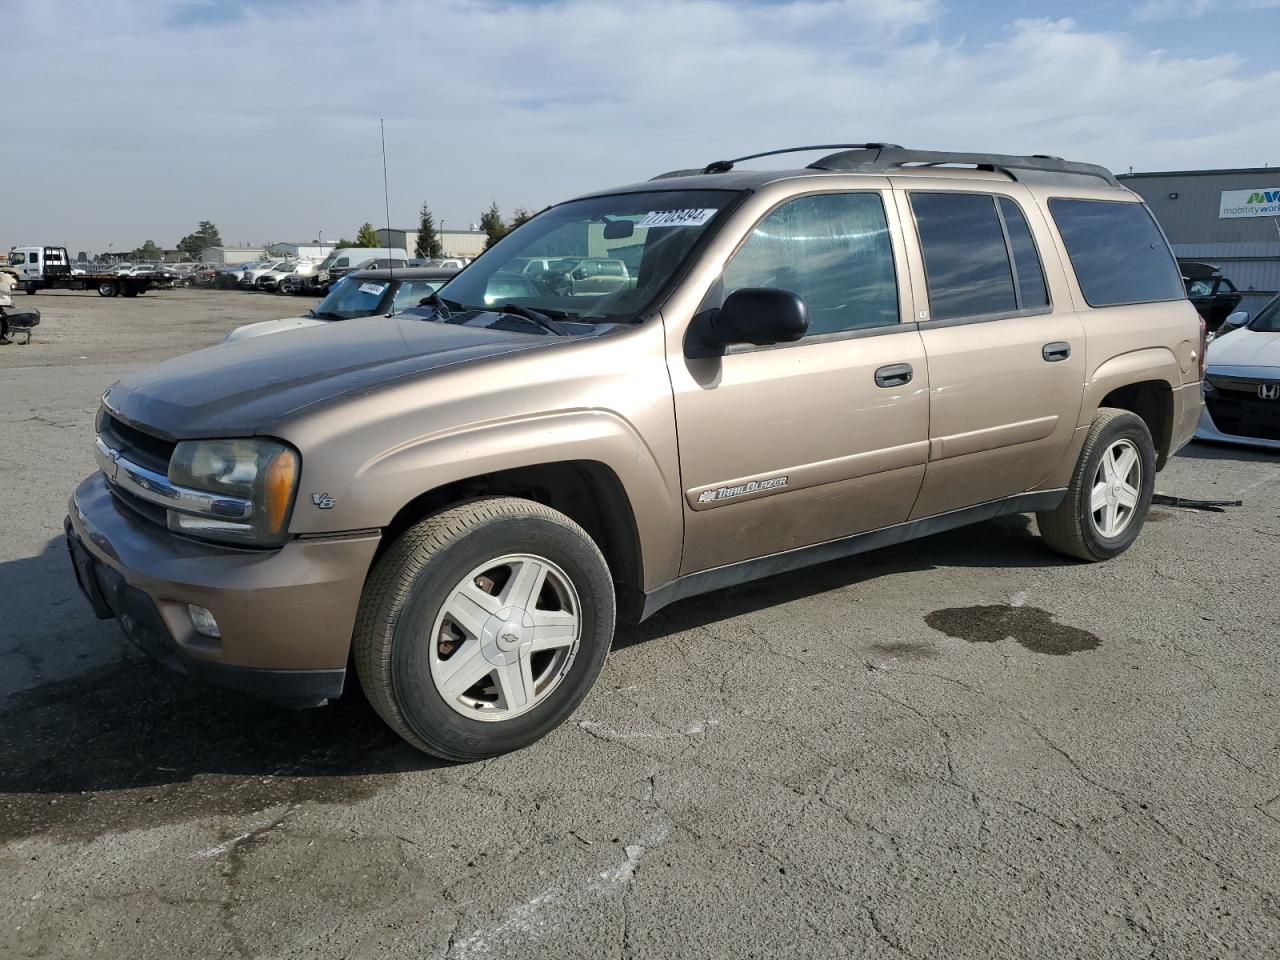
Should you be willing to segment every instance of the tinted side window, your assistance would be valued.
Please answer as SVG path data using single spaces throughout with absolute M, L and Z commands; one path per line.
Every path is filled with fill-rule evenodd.
M 769 214 L 750 235 L 726 267 L 723 276 L 725 295 L 746 287 L 773 287 L 793 291 L 805 300 L 810 316 L 809 336 L 899 323 L 897 289 L 890 238 L 882 200 L 876 193 L 843 193 L 801 197 L 787 202 Z
M 936 320 L 1015 312 L 1017 305 L 1008 251 L 993 197 L 989 195 L 956 193 L 911 193 L 910 198 L 924 256 L 931 319 Z
M 1146 207 L 1141 203 L 1058 198 L 1049 201 L 1050 211 L 1061 235 L 1085 299 L 1093 307 L 1180 299 L 1185 295 L 1180 274 L 1167 244 Z
M 1049 302 L 1044 276 L 1033 236 L 1018 204 L 1009 198 L 1001 197 L 998 201 L 1008 235 L 1014 263 L 1020 309 L 1028 309 L 1047 306 Z

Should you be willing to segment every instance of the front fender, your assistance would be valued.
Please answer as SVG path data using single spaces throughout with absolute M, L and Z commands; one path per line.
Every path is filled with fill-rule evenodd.
M 559 462 L 584 461 L 600 463 L 616 475 L 631 505 L 640 542 L 645 587 L 671 579 L 678 570 L 682 532 L 678 480 L 631 422 L 612 410 L 578 409 L 476 424 L 423 436 L 378 456 L 357 470 L 351 488 L 352 494 L 368 501 L 368 513 L 379 527 L 387 525 L 402 506 L 429 490 L 485 474 Z

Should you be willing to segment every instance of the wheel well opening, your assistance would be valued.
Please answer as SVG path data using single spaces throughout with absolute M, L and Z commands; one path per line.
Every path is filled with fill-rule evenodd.
M 634 516 L 623 486 L 612 470 L 596 461 L 569 461 L 534 465 L 470 477 L 428 491 L 403 506 L 384 530 L 379 557 L 405 530 L 423 518 L 462 501 L 488 496 L 509 496 L 532 500 L 561 512 L 580 525 L 597 544 L 610 569 L 618 595 L 619 613 L 638 611 L 642 588 L 640 544 Z
M 1128 410 L 1144 420 L 1152 436 L 1157 455 L 1157 470 L 1163 469 L 1168 459 L 1172 440 L 1173 414 L 1173 400 L 1172 391 L 1168 383 L 1158 380 L 1135 383 L 1115 389 L 1103 399 L 1100 406 Z

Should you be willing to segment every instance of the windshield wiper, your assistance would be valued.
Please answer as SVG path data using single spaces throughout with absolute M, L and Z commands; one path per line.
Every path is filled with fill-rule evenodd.
M 486 309 L 499 313 L 519 316 L 537 324 L 547 331 L 560 336 L 568 336 L 572 334 L 548 314 L 518 304 L 510 303 Z M 559 312 L 566 317 L 571 314 Z
M 429 306 L 435 309 L 436 313 L 446 322 L 452 322 L 452 310 L 462 311 L 466 308 L 460 303 L 439 296 L 438 291 L 434 291 L 419 300 L 418 306 Z

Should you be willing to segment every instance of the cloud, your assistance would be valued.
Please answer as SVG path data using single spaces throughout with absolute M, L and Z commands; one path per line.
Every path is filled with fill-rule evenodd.
M 1246 165 L 1276 157 L 1280 134 L 1257 121 L 1257 104 L 1271 101 L 1280 73 L 1253 71 L 1236 55 L 1170 56 L 1122 32 L 1086 30 L 1071 20 L 1023 19 L 961 37 L 947 32 L 947 12 L 932 0 L 802 0 L 793 3 L 639 0 L 619 5 L 563 0 L 534 3 L 367 0 L 260 5 L 192 2 L 171 8 L 168 20 L 143 0 L 80 5 L 74 30 L 32 0 L 6 10 L 9 77 L 38 77 L 41 110 L 11 109 L 6 125 L 7 169 L 23 171 L 23 192 L 6 199 L 0 221 L 0 243 L 60 241 L 76 249 L 128 248 L 147 238 L 170 244 L 204 218 L 216 220 L 228 242 L 350 236 L 361 222 L 382 220 L 378 117 L 385 117 L 393 220 L 410 224 L 425 199 L 449 228 L 474 221 L 490 201 L 532 207 L 669 169 L 796 143 L 884 140 L 925 148 L 1051 153 L 1128 168 Z
M 1165 22 L 1200 18 L 1212 12 L 1225 10 L 1246 11 L 1266 10 L 1280 8 L 1280 0 L 1231 0 L 1230 5 L 1221 0 L 1147 0 L 1132 10 L 1132 18 L 1139 22 Z

